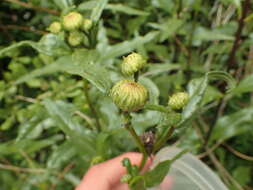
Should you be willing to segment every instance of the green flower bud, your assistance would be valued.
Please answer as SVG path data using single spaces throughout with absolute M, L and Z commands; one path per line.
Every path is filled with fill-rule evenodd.
M 188 93 L 184 92 L 180 92 L 173 94 L 169 99 L 168 104 L 172 109 L 177 110 L 181 109 L 188 103 L 189 97 Z
M 120 180 L 122 183 L 126 183 L 130 182 L 130 181 L 132 177 L 130 174 L 126 174 L 122 176 Z
M 141 55 L 137 53 L 132 53 L 130 54 L 126 57 L 124 57 L 121 69 L 123 74 L 128 76 L 133 74 L 138 71 L 146 64 L 146 60 Z
M 63 18 L 63 25 L 65 29 L 71 31 L 71 30 L 75 30 L 81 27 L 83 20 L 83 19 L 82 15 L 77 12 L 71 12 L 69 13 L 65 16 Z
M 118 107 L 124 111 L 132 112 L 133 111 L 137 111 L 143 108 L 148 98 L 148 92 L 146 88 L 142 85 L 131 80 L 121 80 L 115 84 L 111 90 L 110 95 L 113 101 Z
M 92 21 L 89 19 L 85 19 L 87 18 L 83 19 L 83 22 L 82 27 L 83 31 L 89 31 L 91 29 L 92 25 Z
M 68 41 L 71 46 L 77 46 L 81 44 L 83 42 L 84 38 L 83 34 L 81 32 L 75 31 L 74 32 L 70 32 L 69 36 L 68 37 Z
M 56 34 L 60 32 L 62 28 L 61 23 L 59 22 L 53 22 L 53 24 L 52 22 L 48 28 L 48 32 L 49 31 L 52 33 Z

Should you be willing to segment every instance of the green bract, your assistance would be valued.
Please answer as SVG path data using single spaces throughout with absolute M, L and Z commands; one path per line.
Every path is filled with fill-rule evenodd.
M 177 110 L 181 109 L 188 103 L 189 97 L 188 93 L 184 92 L 180 92 L 173 94 L 169 99 L 168 104 L 172 109 Z
M 146 88 L 142 85 L 131 80 L 123 80 L 116 83 L 111 90 L 110 95 L 113 101 L 118 107 L 124 111 L 132 112 L 133 111 L 137 111 L 143 108 L 148 98 L 148 92 Z
M 123 74 L 127 75 L 128 76 L 133 74 L 138 71 L 146 64 L 146 60 L 141 55 L 137 53 L 133 53 L 129 54 L 126 58 L 125 56 L 124 58 L 121 69 Z
M 48 28 L 48 32 L 49 31 L 52 33 L 56 34 L 60 32 L 62 28 L 61 23 L 59 22 L 53 22 L 53 24 L 52 22 Z
M 74 32 L 70 32 L 69 36 L 68 37 L 68 41 L 71 46 L 77 46 L 81 44 L 83 42 L 84 38 L 83 34 L 81 32 L 75 31 Z
M 83 19 L 82 15 L 77 12 L 71 12 L 69 13 L 65 16 L 63 18 L 63 25 L 65 29 L 71 31 L 71 30 L 75 30 L 81 27 Z

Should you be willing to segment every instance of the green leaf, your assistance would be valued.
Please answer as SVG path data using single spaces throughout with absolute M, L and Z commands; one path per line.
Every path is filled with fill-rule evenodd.
M 149 70 L 140 76 L 155 76 L 160 74 L 166 72 L 173 70 L 179 70 L 181 66 L 178 64 L 167 63 L 164 63 L 160 64 L 149 64 L 147 65 L 148 69 Z
M 59 36 L 60 35 L 50 34 L 46 34 L 48 35 L 44 35 L 37 44 L 38 48 L 37 50 L 42 53 L 44 52 L 44 54 L 51 56 L 55 56 L 66 55 L 71 53 L 71 51 L 68 45 L 65 43 L 64 38 Z
M 251 131 L 252 131 L 253 113 L 253 108 L 252 106 L 248 108 L 245 108 L 239 111 L 232 114 L 227 115 L 220 118 L 218 120 L 216 124 L 212 134 L 211 139 L 213 142 L 217 140 L 219 141 L 223 141 L 234 136 Z
M 152 170 L 145 173 L 144 176 L 147 188 L 148 187 L 152 187 L 160 184 L 164 178 L 167 174 L 171 166 L 171 162 L 170 160 L 166 160 L 161 162 L 153 169 Z
M 217 71 L 214 71 L 206 73 L 205 77 L 203 77 L 199 79 L 195 79 L 190 82 L 188 86 L 188 91 L 190 95 L 190 99 L 188 103 L 184 109 L 182 115 L 182 119 L 180 123 L 177 125 L 179 126 L 183 125 L 187 120 L 191 118 L 196 111 L 197 111 L 200 106 L 204 96 L 206 90 L 208 85 L 209 80 L 214 80 L 212 79 L 219 80 L 223 80 L 227 82 L 228 86 L 228 92 L 235 88 L 235 81 L 232 76 L 226 73 L 227 72 Z
M 132 51 L 140 45 L 147 43 L 153 40 L 157 36 L 159 32 L 151 32 L 143 36 L 139 36 L 130 41 L 125 41 L 121 43 L 119 43 L 115 45 L 111 46 L 103 52 L 101 52 L 102 57 L 101 60 L 112 59 L 116 57 L 121 56 Z
M 129 158 L 125 158 L 122 160 L 122 164 L 127 170 L 127 174 L 128 172 L 131 176 L 132 172 L 132 166 L 130 161 Z
M 53 0 L 56 5 L 62 10 L 68 9 L 70 7 L 74 5 L 73 0 Z
M 70 53 L 70 49 L 69 48 L 65 43 L 59 36 L 52 34 L 48 34 L 44 36 L 43 36 L 39 42 L 27 41 L 22 41 L 14 44 L 1 50 L 0 51 L 0 57 L 4 55 L 4 53 L 5 53 L 14 49 L 17 48 L 24 46 L 30 46 L 39 52 L 50 56 L 63 55 L 69 54 Z
M 45 139 L 41 140 L 27 140 L 29 139 L 22 140 L 18 142 L 9 141 L 6 143 L 1 143 L 0 146 L 0 155 L 9 155 L 15 153 L 20 153 L 20 151 L 23 151 L 27 153 L 31 153 L 39 151 L 44 148 L 50 146 L 51 146 L 63 140 L 63 136 L 61 135 L 54 135 L 56 136 L 49 137 Z
M 235 170 L 234 169 L 232 174 L 235 179 L 236 180 L 243 186 L 248 185 L 246 184 L 250 183 L 251 179 L 251 167 L 245 166 L 241 166 L 237 167 Z
M 26 122 L 22 125 L 20 127 L 19 134 L 18 132 L 18 137 L 16 138 L 16 142 L 17 142 L 23 139 L 33 139 L 40 135 L 42 132 L 44 128 L 48 128 L 49 126 L 53 126 L 54 124 L 54 123 L 51 118 L 44 119 L 43 116 L 39 115 L 34 115 L 30 120 Z
M 133 8 L 123 4 L 119 4 L 119 3 L 117 4 L 107 4 L 104 9 L 114 11 L 112 12 L 117 12 L 126 14 L 131 15 L 145 16 L 149 15 L 149 13 L 138 9 Z M 80 4 L 79 3 L 78 10 L 83 11 L 92 10 L 96 6 L 96 2 L 94 1 L 86 1 L 88 2 L 84 2 Z
M 188 86 L 188 90 L 190 95 L 190 99 L 188 103 L 184 109 L 182 115 L 182 120 L 179 125 L 181 125 L 189 119 L 191 118 L 191 117 L 195 112 L 198 108 L 201 102 L 208 84 L 208 79 L 207 74 L 206 76 L 199 79 L 195 79 L 190 82 Z
M 93 20 L 95 22 L 97 22 L 100 18 L 103 11 L 105 7 L 108 2 L 108 0 L 101 0 L 97 1 L 96 5 L 93 10 L 91 14 L 91 18 L 90 16 L 91 20 Z
M 172 18 L 174 19 L 170 19 L 166 22 L 162 24 L 150 23 L 149 26 L 154 27 L 152 28 L 159 29 L 161 31 L 160 42 L 162 42 L 169 38 L 170 37 L 176 34 L 177 32 L 183 24 L 184 22 L 183 20 Z
M 147 89 L 149 93 L 149 103 L 152 104 L 158 104 L 159 93 L 159 89 L 158 88 L 154 82 L 148 78 L 144 77 L 140 77 L 139 80 L 140 83 L 144 85 Z
M 233 89 L 231 93 L 237 95 L 244 94 L 242 93 L 252 92 L 253 90 L 253 74 L 247 76 L 241 81 L 240 82 L 237 87 Z
M 161 184 L 164 178 L 168 173 L 172 164 L 184 154 L 188 152 L 188 150 L 183 150 L 176 155 L 170 160 L 166 160 L 161 162 L 153 169 L 152 170 L 145 173 L 144 174 L 145 183 L 146 187 L 153 187 L 157 185 Z
M 45 100 L 43 103 L 45 106 L 50 116 L 54 119 L 57 124 L 58 127 L 69 137 L 71 142 L 74 144 L 77 149 L 78 152 L 82 154 L 87 154 L 90 156 L 95 155 L 94 134 L 90 131 L 85 130 L 85 127 L 74 121 L 71 116 L 71 112 L 73 114 L 75 109 L 74 108 L 74 107 L 61 101 L 57 101 L 55 102 L 51 100 Z
M 93 10 L 97 4 L 97 2 L 93 0 L 89 0 L 91 1 L 86 1 L 79 4 L 78 6 L 78 10 L 81 11 Z
M 100 101 L 98 103 L 99 110 L 102 115 L 103 121 L 105 124 L 106 128 L 110 130 L 113 129 L 118 129 L 122 127 L 121 119 L 118 108 L 116 106 L 109 97 L 104 97 L 106 98 L 100 98 Z
M 232 41 L 234 40 L 234 36 L 229 35 L 225 34 L 220 31 L 214 30 L 209 30 L 205 28 L 201 27 L 198 27 L 194 33 L 193 40 L 196 41 L 206 41 L 223 40 L 227 40 Z
M 0 50 L 0 57 L 4 55 L 7 52 L 20 47 L 23 46 L 30 46 L 38 51 L 42 53 L 44 53 L 46 52 L 42 49 L 40 49 L 37 43 L 38 42 L 28 41 L 20 41 L 22 42 L 15 43 L 5 48 Z
M 146 190 L 144 178 L 141 176 L 137 176 L 133 177 L 133 178 L 130 183 L 129 186 L 131 190 Z
M 105 93 L 108 92 L 111 87 L 112 83 L 110 78 L 109 76 L 109 72 L 101 65 L 97 64 L 94 62 L 97 57 L 97 52 L 93 51 L 92 52 L 88 51 L 82 51 L 82 50 L 75 53 L 77 54 L 72 66 L 71 66 L 66 70 L 65 71 L 71 74 L 75 74 L 81 76 L 86 79 L 94 85 L 101 91 Z M 91 53 L 92 55 L 89 54 Z
M 97 155 L 99 155 L 105 158 L 106 158 L 107 154 L 109 150 L 109 145 L 108 140 L 110 136 L 110 133 L 102 132 L 100 133 L 99 133 L 96 139 L 96 149 Z
M 15 84 L 19 84 L 30 80 L 36 77 L 37 77 L 58 72 L 67 72 L 67 73 L 80 76 L 87 80 L 94 85 L 101 91 L 105 93 L 110 89 L 111 85 L 111 81 L 109 77 L 109 73 L 107 71 L 103 66 L 90 62 L 88 64 L 89 59 L 82 59 L 76 58 L 79 56 L 75 55 L 77 56 L 65 56 L 58 59 L 55 63 L 47 65 L 42 68 L 37 69 L 30 73 L 18 79 L 15 83 Z M 84 56 L 86 55 L 84 51 L 80 51 L 80 53 L 84 53 L 83 57 Z
M 76 150 L 77 149 L 73 148 L 73 144 L 68 141 L 66 141 L 55 149 L 48 159 L 47 162 L 47 168 L 50 169 L 58 169 L 62 168 L 62 166 L 66 163 L 70 162 L 72 157 L 73 158 L 76 154 Z
M 134 15 L 145 16 L 149 15 L 149 13 L 144 11 L 129 7 L 129 6 L 121 4 L 109 4 L 106 6 L 106 10 L 107 9 L 117 12 L 121 12 L 129 15 Z

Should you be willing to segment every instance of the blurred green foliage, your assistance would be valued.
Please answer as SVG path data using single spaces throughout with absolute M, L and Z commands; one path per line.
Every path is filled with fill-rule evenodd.
M 253 154 L 252 150 L 253 138 L 253 81 L 253 3 L 248 0 L 144 0 L 103 0 L 99 1 L 61 0 L 33 0 L 29 1 L 3 0 L 0 6 L 0 130 L 0 190 L 71 189 L 77 185 L 88 167 L 97 160 L 103 161 L 128 151 L 137 151 L 136 146 L 122 126 L 122 119 L 118 109 L 107 96 L 108 91 L 114 82 L 123 78 L 120 72 L 121 57 L 135 50 L 147 58 L 149 63 L 140 77 L 140 82 L 146 86 L 150 93 L 150 103 L 167 105 L 168 96 L 174 92 L 188 90 L 192 99 L 185 109 L 181 125 L 186 127 L 179 128 L 175 136 L 167 142 L 169 146 L 175 142 L 180 147 L 189 148 L 218 173 L 231 190 L 252 189 L 253 185 Z M 54 21 L 61 21 L 61 15 L 75 9 L 98 24 L 94 30 L 96 45 L 94 49 L 78 48 L 73 49 L 65 41 L 63 35 L 49 34 L 45 29 Z M 155 127 L 164 125 L 161 113 L 152 109 L 133 114 L 132 122 L 138 134 Z M 230 77 L 221 73 L 212 73 L 213 70 L 228 71 L 236 80 L 237 86 Z M 219 77 L 228 80 L 230 91 Z M 97 121 L 101 124 L 102 131 L 96 132 Z

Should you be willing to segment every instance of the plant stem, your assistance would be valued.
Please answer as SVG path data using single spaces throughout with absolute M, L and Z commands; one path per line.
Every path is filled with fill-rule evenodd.
M 162 106 L 160 105 L 146 104 L 144 108 L 149 110 L 162 112 L 163 113 L 170 113 L 171 112 L 171 108 Z
M 156 142 L 152 151 L 152 153 L 154 153 L 162 147 L 171 136 L 173 133 L 175 129 L 174 126 L 171 126 L 171 127 L 167 129 L 163 136 Z
M 241 38 L 241 34 L 245 23 L 244 20 L 247 16 L 247 14 L 250 8 L 250 0 L 245 0 L 243 4 L 242 11 L 242 15 L 240 19 L 238 21 L 238 28 L 235 35 L 235 40 L 231 51 L 228 60 L 228 68 L 229 70 L 236 67 L 237 66 L 236 63 L 235 56 L 236 52 L 240 45 Z
M 12 25 L 0 25 L 0 29 L 13 30 L 21 30 L 35 33 L 41 35 L 47 34 L 48 32 L 41 30 L 37 30 L 32 28 L 28 26 L 24 26 Z
M 24 7 L 37 10 L 38 11 L 46 12 L 57 16 L 61 14 L 57 11 L 52 9 L 50 9 L 46 8 L 33 5 L 29 3 L 24 2 L 17 0 L 5 0 L 5 1 L 17 4 Z
M 140 170 L 143 169 L 144 166 L 146 162 L 148 155 L 147 151 L 146 151 L 145 147 L 140 138 L 136 133 L 134 129 L 131 124 L 131 117 L 129 113 L 124 113 L 124 117 L 125 121 L 124 127 L 126 128 L 133 138 L 139 149 L 139 150 L 143 155 L 140 167 L 139 166 Z
M 139 75 L 139 71 L 138 71 L 134 73 L 134 81 L 137 82 L 138 82 Z
M 92 113 L 95 118 L 97 131 L 100 132 L 101 130 L 101 126 L 99 120 L 98 115 L 90 99 L 90 97 L 88 91 L 88 86 L 87 88 L 88 83 L 85 83 L 84 87 L 84 91 L 87 102 Z

